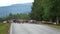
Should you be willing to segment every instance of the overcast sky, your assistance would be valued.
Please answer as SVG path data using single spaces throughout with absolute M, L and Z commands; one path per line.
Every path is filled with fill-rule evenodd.
M 34 2 L 34 0 L 0 0 L 0 6 L 6 6 L 14 4 L 18 4 L 29 3 Z

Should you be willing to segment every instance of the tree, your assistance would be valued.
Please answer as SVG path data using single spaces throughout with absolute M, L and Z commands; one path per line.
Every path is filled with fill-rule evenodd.
M 50 21 L 56 21 L 58 25 L 60 18 L 60 0 L 34 0 L 33 7 L 32 5 L 32 10 L 30 14 L 31 19 L 39 20 Z
M 9 15 L 9 16 L 6 17 L 5 20 L 10 20 L 14 17 L 11 16 L 13 16 L 11 12 Z
M 54 19 L 56 20 L 56 24 L 59 24 L 60 12 L 60 0 L 53 0 L 52 7 L 50 8 L 51 14 L 54 18 L 55 17 Z
M 3 22 L 4 19 L 2 18 L 0 18 L 0 22 Z
M 35 2 L 33 4 L 32 10 L 30 14 L 31 19 L 36 20 L 42 20 L 42 16 L 43 12 L 41 12 L 45 9 L 41 6 L 41 1 L 43 0 L 35 0 Z

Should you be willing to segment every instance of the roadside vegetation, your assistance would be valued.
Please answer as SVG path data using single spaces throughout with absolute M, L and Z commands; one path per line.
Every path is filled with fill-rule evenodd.
M 8 34 L 8 32 L 10 24 L 6 23 L 7 24 L 0 23 L 0 34 Z
M 34 0 L 33 7 L 32 5 L 32 10 L 30 14 L 31 19 L 39 21 L 41 21 L 42 23 L 45 22 L 44 24 L 57 24 L 55 25 L 51 25 L 51 27 L 58 28 L 59 30 L 60 26 L 56 26 L 59 25 L 60 25 L 60 0 Z M 42 21 L 43 21 L 44 22 L 42 22 Z
M 53 22 L 51 23 L 56 22 L 56 24 L 60 24 L 60 0 L 34 0 L 33 7 L 32 5 L 32 10 L 30 14 L 31 19 L 36 20 L 43 21 L 47 21 L 47 24 L 49 22 Z
M 17 19 L 21 19 L 26 20 L 30 19 L 29 14 L 22 14 L 24 13 L 18 14 L 14 14 L 10 13 L 8 16 L 1 18 L 0 17 L 0 22 L 8 20 Z
M 58 25 L 48 25 L 51 27 L 58 29 L 60 29 L 60 26 Z

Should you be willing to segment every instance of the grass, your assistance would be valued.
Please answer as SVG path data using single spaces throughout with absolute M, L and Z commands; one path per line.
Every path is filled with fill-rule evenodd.
M 56 25 L 48 25 L 51 27 L 58 29 L 60 29 L 60 26 Z
M 8 34 L 9 26 L 9 24 L 7 23 L 5 24 L 0 24 L 0 34 Z

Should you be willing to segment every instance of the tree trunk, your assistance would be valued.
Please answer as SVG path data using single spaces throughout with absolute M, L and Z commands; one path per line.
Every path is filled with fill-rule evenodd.
M 51 24 L 53 24 L 52 19 L 50 19 Z
M 57 20 L 56 24 L 59 24 L 59 20 L 57 15 L 56 20 Z

